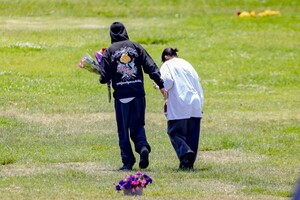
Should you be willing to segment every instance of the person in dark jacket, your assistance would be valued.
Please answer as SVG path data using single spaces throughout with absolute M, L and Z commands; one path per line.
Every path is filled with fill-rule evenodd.
M 131 145 L 130 138 L 133 142 L 135 151 L 140 154 L 139 167 L 142 169 L 147 168 L 149 164 L 149 155 L 151 148 L 147 140 L 144 126 L 145 124 L 145 113 L 146 105 L 143 72 L 149 75 L 149 76 L 159 87 L 165 98 L 167 94 L 164 88 L 163 80 L 160 77 L 159 69 L 151 57 L 143 47 L 138 43 L 130 41 L 125 26 L 119 22 L 113 22 L 110 27 L 111 46 L 104 52 L 101 64 L 100 77 L 100 83 L 104 84 L 111 81 L 113 90 L 114 103 L 121 156 L 123 165 L 119 170 L 131 170 L 136 161 Z

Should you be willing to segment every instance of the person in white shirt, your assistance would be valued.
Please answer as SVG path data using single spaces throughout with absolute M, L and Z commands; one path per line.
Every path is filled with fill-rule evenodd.
M 165 106 L 165 112 L 168 122 L 167 132 L 169 136 L 171 143 L 174 148 L 180 162 L 179 169 L 193 169 L 195 160 L 196 160 L 200 135 L 200 127 L 202 116 L 202 111 L 204 100 L 204 96 L 202 87 L 200 83 L 200 79 L 197 73 L 191 64 L 182 58 L 178 58 L 177 54 L 178 50 L 171 48 L 166 48 L 162 53 L 162 60 L 163 64 L 160 69 L 161 77 L 164 82 L 164 87 L 168 94 Z

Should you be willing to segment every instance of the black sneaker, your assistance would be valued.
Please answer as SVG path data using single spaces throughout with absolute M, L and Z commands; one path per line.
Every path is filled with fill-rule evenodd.
M 192 163 L 194 158 L 194 154 L 193 152 L 189 152 L 185 154 L 180 162 L 179 169 L 188 170 L 189 170 L 193 169 L 193 165 Z
M 123 166 L 118 169 L 121 171 L 131 171 L 132 170 L 132 166 L 128 164 L 124 164 Z
M 149 151 L 146 147 L 142 147 L 140 154 L 140 158 L 139 167 L 142 169 L 144 169 L 148 167 L 149 163 Z

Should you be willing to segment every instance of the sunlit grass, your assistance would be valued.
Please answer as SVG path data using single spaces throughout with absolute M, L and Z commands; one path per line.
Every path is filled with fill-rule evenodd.
M 83 55 L 110 45 L 109 28 L 112 21 L 122 21 L 126 26 L 130 39 L 143 45 L 159 66 L 161 53 L 165 47 L 178 47 L 180 56 L 191 62 L 200 75 L 205 94 L 205 102 L 198 156 L 193 172 L 178 171 L 178 161 L 166 133 L 166 121 L 162 111 L 163 100 L 159 92 L 152 89 L 152 81 L 145 74 L 145 84 L 147 103 L 146 125 L 147 137 L 152 148 L 149 167 L 146 171 L 155 182 L 143 191 L 146 199 L 290 199 L 295 182 L 299 176 L 299 145 L 300 141 L 299 90 L 300 85 L 299 66 L 299 2 L 292 0 L 282 2 L 273 0 L 260 2 L 248 0 L 240 1 L 120 1 L 39 1 L 31 0 L 23 1 L 0 1 L 0 55 L 2 59 L 0 65 L 0 199 L 125 199 L 122 193 L 116 193 L 113 184 L 124 177 L 125 173 L 116 170 L 121 166 L 113 104 L 108 102 L 106 85 L 99 85 L 99 77 L 76 67 Z M 235 13 L 239 10 L 250 10 L 261 11 L 268 8 L 282 11 L 280 16 L 261 18 L 236 18 Z M 133 171 L 139 170 L 137 163 Z

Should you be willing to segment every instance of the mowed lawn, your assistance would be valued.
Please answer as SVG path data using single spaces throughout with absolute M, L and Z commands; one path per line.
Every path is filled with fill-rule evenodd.
M 127 175 L 140 170 L 136 164 L 132 172 L 121 172 L 117 170 L 122 164 L 119 151 L 113 102 L 109 103 L 106 85 L 100 85 L 98 76 L 76 66 L 87 51 L 90 55 L 95 51 L 110 45 L 109 26 L 113 21 L 122 21 L 126 26 L 130 39 L 140 43 L 161 67 L 161 51 L 167 47 L 177 47 L 179 56 L 189 61 L 195 68 L 200 76 L 205 95 L 204 116 L 202 120 L 199 150 L 194 171 L 179 171 L 177 158 L 166 133 L 166 120 L 163 113 L 163 99 L 160 93 L 152 88 L 152 80 L 145 74 L 145 87 L 147 95 L 146 126 L 147 137 L 152 149 L 149 168 L 142 170 L 153 178 L 153 183 L 146 187 L 140 199 L 291 199 L 297 181 L 300 177 L 300 48 L 300 2 L 295 0 L 277 1 L 273 0 L 257 1 L 253 0 L 233 1 L 226 0 L 162 1 L 131 0 L 127 1 L 111 0 L 96 1 L 62 0 L 0 0 L 0 138 L 0 199 L 128 199 L 115 191 L 114 184 Z M 239 17 L 235 13 L 244 11 L 260 13 L 266 10 L 279 11 L 279 16 Z

